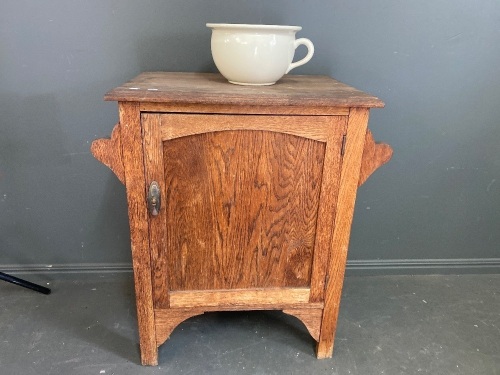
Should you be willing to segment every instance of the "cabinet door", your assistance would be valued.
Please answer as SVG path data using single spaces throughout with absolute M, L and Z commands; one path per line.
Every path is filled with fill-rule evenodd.
M 321 300 L 332 232 L 341 161 L 341 150 L 346 127 L 346 118 L 342 116 L 288 116 L 169 114 L 142 113 L 147 185 L 157 180 L 161 193 L 161 206 L 157 216 L 150 216 L 150 242 L 155 308 L 190 307 L 186 299 L 202 305 L 213 302 L 219 290 L 228 293 L 227 298 L 235 299 L 234 289 L 248 303 L 256 303 L 275 294 L 285 302 Z

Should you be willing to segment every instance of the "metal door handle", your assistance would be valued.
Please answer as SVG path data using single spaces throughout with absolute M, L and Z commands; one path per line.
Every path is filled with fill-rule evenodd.
M 159 213 L 161 205 L 161 196 L 159 184 L 155 181 L 154 181 L 150 183 L 147 200 L 148 202 L 148 207 L 149 211 L 152 216 L 157 216 Z

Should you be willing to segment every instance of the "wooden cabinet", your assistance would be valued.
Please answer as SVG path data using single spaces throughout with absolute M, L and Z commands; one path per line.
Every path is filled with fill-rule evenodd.
M 375 144 L 367 128 L 369 108 L 384 106 L 380 100 L 324 76 L 286 76 L 275 85 L 267 87 L 244 87 L 229 84 L 218 74 L 176 73 L 142 73 L 133 80 L 109 92 L 105 99 L 119 101 L 119 120 L 110 139 L 97 139 L 92 146 L 94 156 L 109 167 L 126 186 L 129 214 L 142 364 L 157 365 L 157 350 L 179 323 L 190 317 L 209 311 L 233 310 L 278 309 L 301 320 L 317 343 L 317 358 L 331 358 L 357 187 L 377 168 L 390 159 L 393 150 L 387 145 Z

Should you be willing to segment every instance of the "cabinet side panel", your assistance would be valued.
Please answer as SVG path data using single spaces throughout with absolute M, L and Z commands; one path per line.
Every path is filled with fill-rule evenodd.
M 326 287 L 324 301 L 325 305 L 322 320 L 320 339 L 317 346 L 317 358 L 324 358 L 331 357 L 333 352 L 334 340 L 339 310 L 350 235 L 360 171 L 369 115 L 369 110 L 362 108 L 352 108 L 349 116 L 344 156 L 342 163 L 334 231 L 331 242 L 331 255 L 328 262 L 328 281 Z
M 309 287 L 325 147 L 324 143 L 291 135 L 264 131 L 224 131 L 194 135 L 164 142 L 164 156 L 166 187 L 167 223 L 166 228 L 171 290 L 194 290 L 248 288 L 253 287 Z
M 131 245 L 135 284 L 136 300 L 142 364 L 157 365 L 157 353 L 154 316 L 152 295 L 151 268 L 149 246 L 149 236 L 148 217 L 145 196 L 145 177 L 140 116 L 138 103 L 120 103 L 119 110 L 121 129 L 121 141 L 127 196 L 131 241 Z

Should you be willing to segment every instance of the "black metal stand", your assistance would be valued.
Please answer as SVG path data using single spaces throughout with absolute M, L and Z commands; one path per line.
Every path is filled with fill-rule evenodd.
M 0 272 L 0 280 L 2 280 L 21 286 L 47 295 L 51 293 L 51 289 L 30 282 L 10 275 Z

